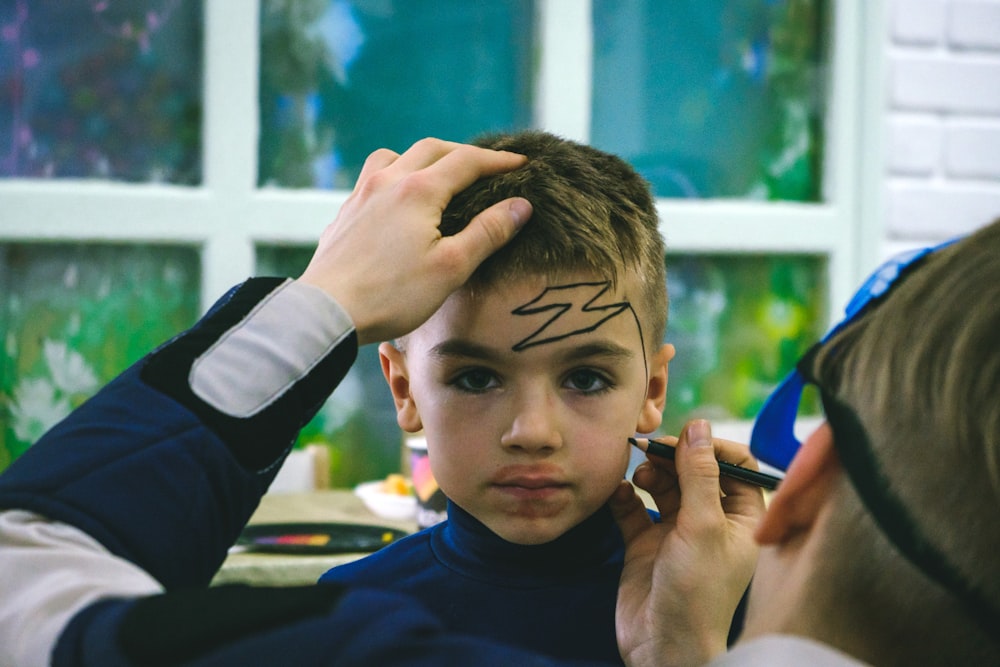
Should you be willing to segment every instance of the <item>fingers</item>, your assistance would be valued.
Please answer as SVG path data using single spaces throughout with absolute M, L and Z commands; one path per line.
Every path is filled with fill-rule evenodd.
M 724 476 L 719 477 L 719 460 L 753 470 L 758 470 L 757 461 L 745 444 L 712 437 L 710 424 L 702 419 L 688 422 L 677 442 L 677 450 L 675 463 L 681 495 L 681 506 L 689 518 L 706 521 L 717 520 L 724 514 L 730 519 L 747 525 L 756 524 L 764 510 L 764 493 L 758 486 Z M 656 439 L 667 441 L 667 437 Z
M 368 172 L 372 174 L 381 169 L 392 171 L 397 179 L 401 180 L 420 173 L 418 180 L 412 187 L 419 191 L 433 190 L 439 193 L 442 209 L 453 196 L 482 177 L 515 168 L 527 161 L 525 156 L 504 151 L 499 151 L 432 138 L 426 138 L 417 142 L 399 156 L 383 148 L 369 156 L 362 173 Z M 372 168 L 368 168 L 368 161 L 372 161 Z
M 657 441 L 674 445 L 674 450 L 665 449 L 669 459 L 651 452 L 647 454 L 648 461 L 637 467 L 633 480 L 640 488 L 649 492 L 664 516 L 679 509 L 682 497 L 689 514 L 696 509 L 701 512 L 701 519 L 718 518 L 719 507 L 731 519 L 743 522 L 756 522 L 764 510 L 764 494 L 758 486 L 720 474 L 718 461 L 733 463 L 746 469 L 757 470 L 758 466 L 748 447 L 742 443 L 711 437 L 711 426 L 705 420 L 695 420 L 686 424 L 680 438 L 669 436 L 656 437 Z M 641 449 L 647 448 L 646 440 L 637 439 Z
M 766 488 L 773 488 L 772 484 L 781 479 L 761 472 L 759 477 L 748 478 L 742 475 L 742 472 L 759 473 L 758 461 L 753 457 L 747 445 L 736 442 L 713 437 L 712 442 L 722 477 L 723 490 L 729 492 L 725 485 L 735 480 Z M 671 436 L 657 436 L 655 440 L 647 438 L 629 438 L 630 442 L 646 453 L 649 462 L 674 474 L 675 470 L 672 464 L 676 456 L 678 438 Z
M 427 137 L 416 142 L 394 161 L 395 166 L 403 172 L 409 172 L 418 171 L 432 165 L 451 152 L 461 148 L 466 145 L 435 138 Z
M 624 537 L 627 550 L 617 608 L 619 646 L 628 664 L 659 664 L 667 654 L 684 664 L 701 664 L 724 649 L 733 614 L 753 572 L 757 552 L 748 522 L 731 519 L 724 510 L 717 454 L 745 461 L 737 443 L 713 441 L 709 423 L 698 419 L 687 424 L 678 439 L 656 438 L 676 442 L 676 448 L 660 449 L 661 455 L 648 454 L 649 460 L 636 468 L 635 483 L 650 492 L 661 513 L 661 523 L 644 526 L 637 509 L 626 503 L 630 495 L 619 488 L 609 505 Z M 646 449 L 648 444 L 636 438 L 639 448 Z M 749 491 L 759 493 L 759 489 L 743 484 Z
M 362 181 L 376 172 L 393 167 L 402 174 L 418 171 L 431 165 L 450 152 L 463 145 L 434 138 L 425 138 L 415 143 L 406 151 L 402 155 L 387 148 L 381 148 L 374 151 L 366 158 L 359 176 L 358 181 Z
M 753 469 L 757 469 L 757 462 L 745 444 L 712 436 L 712 443 L 718 459 Z M 680 438 L 670 435 L 655 436 L 656 441 L 676 447 Z M 649 438 L 634 438 L 638 446 L 645 451 Z M 668 457 L 672 460 L 673 456 Z
M 528 159 L 523 155 L 460 144 L 455 144 L 432 165 L 426 169 L 435 178 L 440 179 L 441 187 L 447 190 L 447 201 L 481 177 L 511 170 L 523 165 Z
M 677 467 L 681 497 L 681 510 L 696 520 L 706 521 L 721 517 L 723 513 L 721 501 L 719 468 L 712 440 L 710 424 L 704 420 L 693 420 L 686 424 L 678 441 L 675 463 Z
M 429 317 L 453 291 L 465 281 L 479 263 L 511 238 L 530 216 L 531 205 L 523 199 L 507 200 L 482 211 L 462 233 L 444 239 L 440 232 L 441 215 L 452 196 L 483 176 L 511 170 L 525 164 L 526 156 L 434 139 L 422 139 L 401 155 L 385 148 L 371 153 L 353 191 L 341 207 L 334 221 L 324 230 L 313 256 L 299 280 L 327 291 L 351 317 L 361 344 L 389 339 L 413 330 Z
M 478 265 L 490 255 L 509 241 L 530 217 L 532 213 L 532 205 L 524 198 L 514 198 L 497 203 L 479 214 L 460 232 L 452 236 L 440 239 L 439 245 L 443 252 L 449 250 L 466 265 L 459 270 L 464 279 L 468 277 Z
M 652 520 L 640 498 L 636 494 L 631 484 L 623 479 L 609 501 L 609 508 L 622 533 L 625 543 L 628 544 L 635 539 L 652 524 Z
M 358 182 L 365 180 L 374 173 L 386 168 L 391 165 L 400 157 L 399 154 L 389 149 L 381 148 L 370 154 L 366 159 L 359 174 Z
M 726 514 L 732 519 L 739 519 L 756 522 L 764 509 L 764 495 L 762 489 L 754 485 L 722 474 L 719 480 L 722 491 L 721 505 Z M 745 444 L 717 438 L 712 439 L 716 459 L 737 465 L 750 470 L 759 470 L 759 464 Z
M 655 497 L 660 497 L 670 493 L 676 493 L 678 489 L 677 472 L 672 461 L 655 461 L 647 460 L 638 465 L 633 474 L 633 481 L 637 486 Z
M 764 490 L 754 485 L 723 476 L 720 480 L 724 495 L 720 500 L 724 511 L 731 519 L 740 521 L 747 524 L 756 524 L 762 515 L 765 507 Z M 744 467 L 750 467 L 756 462 L 751 458 Z
M 389 149 L 382 148 L 371 153 L 365 161 L 356 183 L 353 195 L 357 196 L 370 190 L 388 185 L 393 186 L 409 180 L 408 190 L 426 199 L 433 192 L 433 204 L 443 209 L 453 196 L 482 177 L 516 168 L 526 161 L 526 156 L 504 151 L 499 151 L 433 138 L 426 138 L 417 142 L 401 155 Z

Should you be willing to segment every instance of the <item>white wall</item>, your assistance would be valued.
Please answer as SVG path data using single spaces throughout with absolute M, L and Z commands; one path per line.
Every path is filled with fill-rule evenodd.
M 885 252 L 942 239 L 979 227 L 1000 216 L 1000 0 L 890 0 L 885 47 L 885 183 L 882 191 Z

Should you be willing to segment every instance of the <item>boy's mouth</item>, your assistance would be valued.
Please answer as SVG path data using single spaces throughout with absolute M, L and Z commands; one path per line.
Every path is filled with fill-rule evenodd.
M 541 468 L 525 466 L 512 466 L 501 470 L 491 478 L 490 485 L 499 491 L 523 499 L 538 499 L 545 498 L 571 486 L 556 470 L 549 467 Z

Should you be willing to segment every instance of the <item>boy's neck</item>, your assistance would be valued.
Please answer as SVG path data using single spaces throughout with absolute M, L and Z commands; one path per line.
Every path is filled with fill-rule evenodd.
M 548 582 L 553 576 L 572 578 L 579 575 L 590 576 L 594 568 L 611 563 L 619 563 L 623 552 L 622 538 L 609 510 L 604 506 L 584 521 L 554 540 L 541 545 L 523 545 L 504 540 L 456 504 L 449 502 L 447 523 L 437 529 L 437 540 L 449 559 L 453 558 L 456 562 L 451 564 L 464 569 L 484 570 L 500 578 L 516 578 L 523 583 L 523 578 L 543 577 Z

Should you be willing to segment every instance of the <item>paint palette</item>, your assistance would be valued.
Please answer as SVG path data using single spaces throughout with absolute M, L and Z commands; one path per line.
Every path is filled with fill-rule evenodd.
M 243 551 L 308 555 L 315 554 L 364 553 L 374 552 L 408 534 L 404 531 L 388 527 L 363 524 L 333 523 L 283 523 L 279 524 L 259 524 L 247 526 L 234 546 Z

